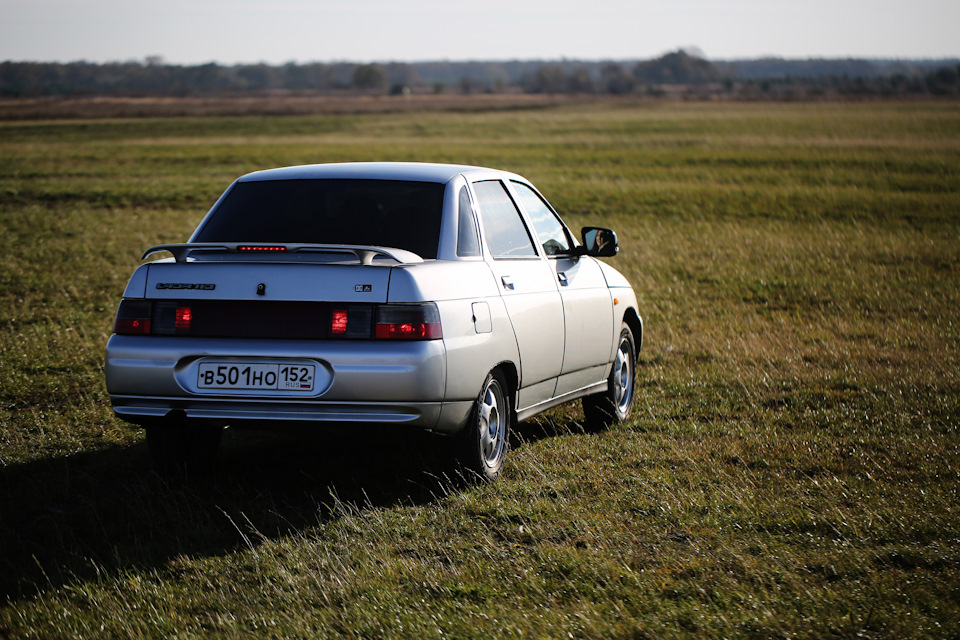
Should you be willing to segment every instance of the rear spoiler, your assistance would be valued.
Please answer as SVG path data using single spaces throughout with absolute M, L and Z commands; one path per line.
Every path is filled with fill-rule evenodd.
M 363 265 L 370 265 L 375 257 L 382 256 L 392 259 L 401 264 L 411 264 L 422 263 L 423 259 L 417 254 L 403 249 L 373 246 L 322 244 L 284 244 L 280 243 L 268 244 L 244 243 L 178 243 L 153 246 L 146 250 L 140 260 L 144 260 L 157 253 L 170 252 L 177 263 L 185 263 L 191 252 L 223 252 L 243 254 L 264 253 L 353 253 Z

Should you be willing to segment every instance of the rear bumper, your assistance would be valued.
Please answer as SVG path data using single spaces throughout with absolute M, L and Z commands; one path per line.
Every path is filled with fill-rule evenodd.
M 187 399 L 170 397 L 128 396 L 113 395 L 111 399 L 115 414 L 122 419 L 139 424 L 149 424 L 164 420 L 173 413 L 194 420 L 203 420 L 228 424 L 237 422 L 265 424 L 271 422 L 314 422 L 402 424 L 430 429 L 436 427 L 441 411 L 441 403 L 349 403 L 256 401 L 232 399 Z
M 130 422 L 144 424 L 163 419 L 171 412 L 191 418 L 229 423 L 233 421 L 256 422 L 286 421 L 402 424 L 421 428 L 455 431 L 463 424 L 470 402 L 445 403 L 446 361 L 443 341 L 327 341 L 247 340 L 125 336 L 113 335 L 107 344 L 105 366 L 107 389 L 117 416 Z M 250 362 L 287 360 L 316 363 L 318 374 L 323 371 L 324 382 L 306 394 L 271 392 L 207 392 L 197 388 L 196 379 L 199 363 L 208 358 Z

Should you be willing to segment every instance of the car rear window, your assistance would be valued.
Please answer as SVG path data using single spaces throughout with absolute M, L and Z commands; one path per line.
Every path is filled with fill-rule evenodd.
M 300 180 L 255 181 L 237 183 L 215 209 L 194 238 L 196 242 L 249 242 L 372 245 L 406 249 L 426 259 L 437 258 L 444 185 L 435 183 L 382 180 L 331 179 L 317 180 Z

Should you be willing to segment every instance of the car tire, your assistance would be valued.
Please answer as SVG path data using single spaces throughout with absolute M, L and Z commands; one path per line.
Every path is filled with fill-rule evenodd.
M 223 427 L 193 424 L 181 422 L 153 425 L 146 427 L 146 437 L 148 448 L 154 468 L 163 477 L 180 479 L 205 476 L 211 473 L 223 432 Z
M 593 431 L 599 430 L 628 419 L 631 414 L 635 391 L 636 356 L 635 341 L 632 331 L 627 324 L 623 323 L 619 338 L 612 370 L 608 380 L 608 388 L 604 392 L 584 397 L 582 401 L 586 428 Z
M 469 480 L 493 481 L 497 479 L 502 471 L 509 447 L 509 441 L 511 417 L 510 395 L 504 376 L 498 371 L 494 371 L 487 376 L 476 401 L 466 430 L 459 444 L 458 464 L 463 476 Z

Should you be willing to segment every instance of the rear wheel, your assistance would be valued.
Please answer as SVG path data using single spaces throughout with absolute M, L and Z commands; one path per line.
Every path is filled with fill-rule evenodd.
M 612 371 L 608 380 L 608 388 L 605 392 L 584 397 L 582 401 L 587 429 L 598 430 L 613 424 L 625 421 L 630 415 L 635 394 L 635 382 L 636 354 L 634 337 L 630 327 L 624 322 L 621 331 Z
M 202 476 L 210 473 L 220 444 L 223 427 L 203 425 L 180 420 L 162 424 L 151 425 L 146 428 L 146 440 L 154 467 L 159 474 L 166 477 L 184 478 Z
M 503 375 L 497 370 L 487 376 L 475 404 L 465 436 L 461 442 L 458 460 L 461 470 L 470 478 L 488 481 L 496 480 L 501 473 L 509 447 L 509 435 L 511 416 L 508 389 Z

